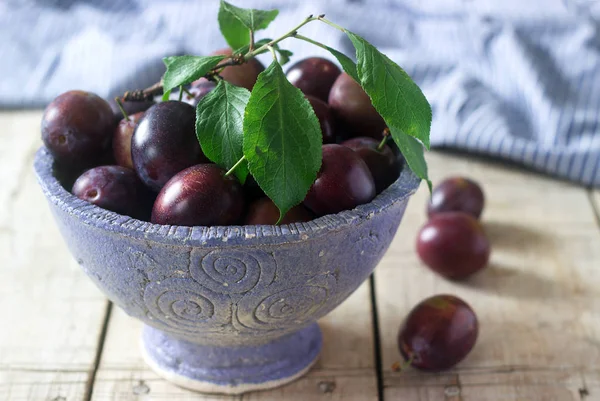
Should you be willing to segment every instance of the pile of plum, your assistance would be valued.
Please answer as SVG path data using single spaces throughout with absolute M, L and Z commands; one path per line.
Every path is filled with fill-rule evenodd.
M 196 104 L 215 87 L 214 83 L 203 78 L 194 82 L 182 99 L 163 102 L 124 102 L 121 110 L 94 94 L 81 91 L 70 91 L 62 94 L 46 107 L 42 122 L 42 139 L 58 165 L 67 170 L 79 172 L 71 190 L 74 195 L 105 209 L 158 224 L 193 226 L 275 224 L 279 218 L 279 211 L 250 175 L 244 185 L 205 157 L 195 134 Z M 322 166 L 303 203 L 290 210 L 282 219 L 282 223 L 306 222 L 317 217 L 350 209 L 370 201 L 398 178 L 403 162 L 395 145 L 384 143 L 385 124 L 358 83 L 327 59 L 314 57 L 297 62 L 286 71 L 289 81 L 304 93 L 319 120 L 323 137 L 323 155 Z M 220 75 L 232 84 L 251 90 L 264 66 L 254 58 L 244 64 L 226 67 Z M 227 49 L 212 54 L 231 54 Z
M 464 177 L 452 177 L 443 181 L 434 188 L 427 210 L 429 220 L 418 233 L 416 244 L 417 252 L 424 264 L 437 273 L 450 280 L 463 280 L 487 266 L 490 254 L 490 244 L 479 221 L 484 205 L 484 195 L 480 186 L 474 181 Z M 475 312 L 465 301 L 453 295 L 442 294 L 427 298 L 413 308 L 405 319 L 398 334 L 398 347 L 406 362 L 417 368 L 428 371 L 438 371 L 450 368 L 465 358 L 475 345 L 479 330 L 479 325 Z
M 427 210 L 429 220 L 421 229 L 417 238 L 417 251 L 423 262 L 433 270 L 445 277 L 454 280 L 464 279 L 485 267 L 490 255 L 490 244 L 479 221 L 484 205 L 484 195 L 479 185 L 472 180 L 462 177 L 452 177 L 441 182 L 434 190 Z

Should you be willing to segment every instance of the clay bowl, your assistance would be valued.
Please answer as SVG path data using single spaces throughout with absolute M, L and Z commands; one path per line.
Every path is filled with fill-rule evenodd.
M 410 197 L 417 189 L 420 180 L 406 167 L 398 180 L 371 202 L 348 211 L 322 217 L 307 223 L 276 226 L 189 227 L 157 225 L 141 221 L 96 207 L 71 195 L 55 176 L 52 156 L 43 148 L 36 153 L 35 168 L 39 182 L 67 246 L 82 268 L 111 301 L 145 324 L 142 339 L 144 359 L 157 373 L 176 384 L 196 391 L 235 394 L 274 387 L 291 381 L 305 373 L 317 359 L 322 343 L 320 330 L 316 322 L 346 299 L 371 273 L 386 251 L 398 227 Z

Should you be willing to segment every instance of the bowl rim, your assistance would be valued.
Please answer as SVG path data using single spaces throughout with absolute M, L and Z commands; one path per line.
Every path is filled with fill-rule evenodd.
M 370 202 L 335 214 L 326 215 L 304 223 L 297 223 L 278 225 L 212 226 L 187 226 L 161 225 L 139 220 L 104 209 L 76 197 L 63 187 L 53 173 L 54 158 L 44 145 L 35 154 L 34 167 L 38 182 L 47 200 L 62 211 L 89 226 L 131 237 L 164 244 L 188 246 L 202 246 L 213 245 L 226 246 L 228 242 L 235 246 L 245 245 L 271 243 L 287 243 L 307 240 L 358 225 L 398 203 L 406 201 L 418 188 L 421 180 L 405 165 L 398 179 Z

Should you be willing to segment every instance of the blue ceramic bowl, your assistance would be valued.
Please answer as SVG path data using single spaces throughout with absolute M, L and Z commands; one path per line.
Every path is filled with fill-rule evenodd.
M 53 172 L 53 158 L 44 147 L 36 153 L 35 170 L 44 194 L 69 249 L 82 268 L 110 300 L 134 317 L 144 322 L 143 349 L 145 358 L 154 370 L 176 384 L 199 391 L 228 393 L 232 394 L 272 387 L 291 381 L 306 372 L 317 358 L 321 347 L 321 334 L 316 322 L 346 299 L 369 275 L 383 256 L 396 232 L 410 197 L 417 189 L 420 180 L 406 167 L 398 180 L 371 202 L 348 211 L 322 217 L 309 222 L 277 226 L 188 227 L 151 224 L 105 210 L 77 198 L 65 190 Z

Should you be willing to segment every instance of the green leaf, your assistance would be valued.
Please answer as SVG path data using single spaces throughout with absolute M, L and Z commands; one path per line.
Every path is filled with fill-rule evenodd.
M 244 117 L 244 141 L 243 148 L 251 173 L 266 194 L 279 208 L 281 218 L 292 207 L 300 203 L 315 180 L 322 161 L 322 137 L 318 120 L 310 104 L 300 90 L 289 83 L 280 65 L 275 61 L 260 74 L 250 96 Z
M 206 56 L 202 57 L 185 55 L 181 56 L 166 57 L 162 59 L 167 68 L 162 80 L 165 94 L 175 88 L 181 85 L 185 85 L 204 76 L 212 69 L 217 66 L 219 62 L 223 60 L 226 56 L 222 55 L 214 56 Z
M 363 38 L 351 32 L 347 32 L 356 50 L 358 81 L 369 96 L 375 108 L 382 116 L 388 125 L 400 128 L 404 133 L 419 139 L 429 150 L 429 138 L 432 115 L 431 107 L 421 90 L 405 71 Z
M 222 34 L 229 46 L 233 49 L 246 45 L 250 42 L 250 30 L 234 15 L 225 8 L 222 1 L 218 14 L 218 20 L 220 29 Z
M 358 76 L 356 64 L 349 57 L 342 53 L 330 47 L 325 46 L 327 49 L 340 63 L 345 72 L 352 77 L 355 81 L 360 82 L 360 80 Z
M 232 85 L 223 80 L 218 83 L 216 87 L 199 101 L 196 111 L 196 134 L 205 155 L 212 161 L 228 171 L 243 155 L 243 127 L 244 111 L 251 93 L 245 88 Z M 247 163 L 243 163 L 234 170 L 236 176 L 243 185 L 248 173 Z
M 240 8 L 221 0 L 220 9 L 219 13 L 223 12 L 231 14 L 234 17 L 249 30 L 255 31 L 267 28 L 270 23 L 276 18 L 279 12 L 278 10 L 262 11 L 264 10 L 248 9 Z
M 410 169 L 420 178 L 426 180 L 431 193 L 432 190 L 432 184 L 428 177 L 428 171 L 426 162 L 424 156 L 424 149 L 422 144 L 413 137 L 403 133 L 400 129 L 390 126 L 389 128 L 393 139 L 398 146 Z

